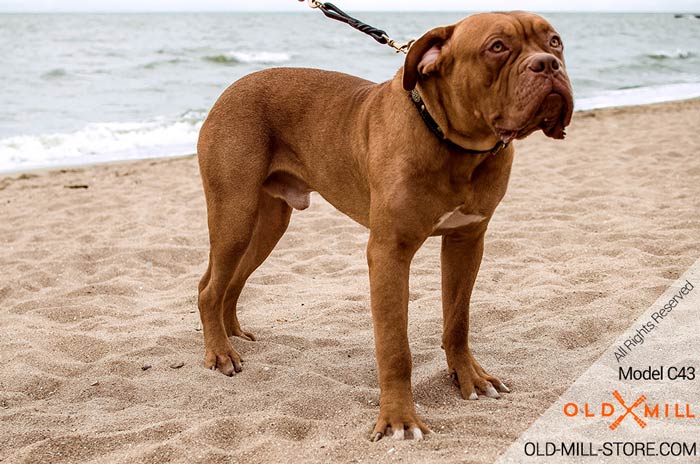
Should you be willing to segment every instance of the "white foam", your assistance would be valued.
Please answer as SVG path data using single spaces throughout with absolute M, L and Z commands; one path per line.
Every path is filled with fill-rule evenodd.
M 609 107 L 641 105 L 672 101 L 695 98 L 700 97 L 700 83 L 680 83 L 655 86 L 601 92 L 594 96 L 576 99 L 574 108 L 578 111 L 596 109 Z
M 159 118 L 144 122 L 122 123 L 92 123 L 75 132 L 16 136 L 0 139 L 0 173 L 50 167 L 82 165 L 121 160 L 154 158 L 170 156 L 178 156 L 195 153 L 198 134 L 205 114 L 189 112 L 176 119 Z M 602 92 L 594 96 L 576 99 L 575 107 L 577 111 L 619 106 L 632 106 L 700 97 L 700 83 L 686 83 Z
M 661 50 L 646 55 L 651 58 L 658 59 L 687 59 L 695 56 L 693 52 L 679 48 L 672 52 Z
M 0 172 L 4 172 L 55 166 L 77 165 L 128 159 L 139 159 L 189 154 L 196 152 L 196 142 L 202 118 L 193 118 L 189 115 L 175 120 L 168 120 L 161 118 L 146 122 L 134 123 L 92 123 L 77 131 L 69 133 L 54 133 L 31 136 L 15 136 L 0 140 Z
M 290 54 L 279 52 L 272 52 L 258 51 L 250 52 L 232 51 L 227 54 L 238 62 L 243 63 L 270 64 L 281 63 L 289 61 L 293 58 Z

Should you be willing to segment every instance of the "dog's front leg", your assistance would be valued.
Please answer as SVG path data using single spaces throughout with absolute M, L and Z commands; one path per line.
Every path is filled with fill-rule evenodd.
M 443 334 L 442 340 L 446 355 L 449 372 L 455 374 L 463 399 L 478 399 L 478 392 L 493 398 L 501 397 L 496 389 L 502 392 L 509 392 L 508 388 L 497 378 L 487 374 L 474 357 L 469 347 L 468 337 L 469 333 L 469 308 L 472 291 L 483 255 L 485 226 L 477 231 L 457 232 L 443 236 L 441 255 L 442 278 Z
M 403 439 L 405 429 L 410 431 L 415 439 L 421 439 L 423 434 L 430 431 L 416 415 L 411 386 L 411 370 L 412 364 L 407 332 L 408 324 L 409 269 L 412 258 L 421 243 L 407 244 L 393 236 L 379 235 L 372 232 L 368 243 L 367 256 L 369 267 L 372 313 L 380 392 L 380 413 L 371 438 L 376 441 L 389 432 L 390 427 L 394 438 Z

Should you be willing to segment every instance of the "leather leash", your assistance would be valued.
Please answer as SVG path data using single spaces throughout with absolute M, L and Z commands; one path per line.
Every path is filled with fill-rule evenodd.
M 342 22 L 368 35 L 380 44 L 384 44 L 390 46 L 398 53 L 400 52 L 406 54 L 413 41 L 400 45 L 390 38 L 386 32 L 362 22 L 352 17 L 330 2 L 320 2 L 316 0 L 307 0 L 308 5 L 312 8 L 321 10 L 326 17 Z M 305 0 L 299 0 L 301 3 Z

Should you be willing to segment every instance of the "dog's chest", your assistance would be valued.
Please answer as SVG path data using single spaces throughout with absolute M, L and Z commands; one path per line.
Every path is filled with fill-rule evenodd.
M 486 219 L 486 217 L 480 214 L 466 213 L 462 211 L 463 206 L 460 206 L 449 212 L 443 214 L 435 224 L 433 231 L 438 232 L 445 231 L 459 228 L 474 224 L 480 223 Z

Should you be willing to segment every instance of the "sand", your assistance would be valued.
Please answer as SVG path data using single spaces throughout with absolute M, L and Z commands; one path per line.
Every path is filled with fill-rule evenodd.
M 539 134 L 519 143 L 508 194 L 497 211 L 487 234 L 485 256 L 472 301 L 472 346 L 482 365 L 508 383 L 514 392 L 499 400 L 463 401 L 448 375 L 441 346 L 439 239 L 430 239 L 417 255 L 412 268 L 409 333 L 414 360 L 413 384 L 419 413 L 435 432 L 425 442 L 367 441 L 379 409 L 365 258 L 366 231 L 315 195 L 310 210 L 294 214 L 289 230 L 265 264 L 252 276 L 242 296 L 239 313 L 243 328 L 256 334 L 258 341 L 232 340 L 246 361 L 243 372 L 231 378 L 203 369 L 203 343 L 196 306 L 196 286 L 206 265 L 208 246 L 204 200 L 195 158 L 134 162 L 0 177 L 0 462 L 376 462 L 492 462 L 558 398 L 658 296 L 700 256 L 700 172 L 700 100 L 575 114 L 566 142 L 551 141 Z

